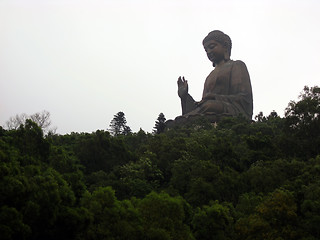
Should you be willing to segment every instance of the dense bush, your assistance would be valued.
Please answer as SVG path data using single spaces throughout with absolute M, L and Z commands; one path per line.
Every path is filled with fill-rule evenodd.
M 260 113 L 254 122 L 249 122 L 242 118 L 226 118 L 216 126 L 203 121 L 189 126 L 182 126 L 159 133 L 149 134 L 141 130 L 136 133 L 111 135 L 106 131 L 98 131 L 91 133 L 73 133 L 65 135 L 50 134 L 44 137 L 42 130 L 29 119 L 17 129 L 5 130 L 0 126 L 0 239 L 186 239 L 320 239 L 320 156 L 319 87 L 305 88 L 298 102 L 290 102 L 283 119 L 273 112 L 267 117 Z

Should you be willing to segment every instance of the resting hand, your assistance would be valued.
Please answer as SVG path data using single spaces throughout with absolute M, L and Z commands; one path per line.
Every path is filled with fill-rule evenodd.
M 178 96 L 181 98 L 183 98 L 187 96 L 188 92 L 188 83 L 186 79 L 185 81 L 185 78 L 180 76 L 178 79 L 177 83 L 178 85 Z

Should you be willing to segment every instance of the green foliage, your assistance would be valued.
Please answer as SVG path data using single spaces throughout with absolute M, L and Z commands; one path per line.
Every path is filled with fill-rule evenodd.
M 121 111 L 117 113 L 111 121 L 110 124 L 110 130 L 113 135 L 114 136 L 123 135 L 127 135 L 131 133 L 132 132 L 129 126 L 126 125 L 127 121 L 126 122 L 125 114 Z
M 308 162 L 312 163 L 312 168 L 304 171 L 305 172 L 302 176 L 303 181 L 304 179 L 304 184 L 302 185 L 301 192 L 303 194 L 303 198 L 301 200 L 301 213 L 303 217 L 302 224 L 309 234 L 316 239 L 320 239 L 320 231 L 319 227 L 320 221 L 320 180 L 319 176 L 320 170 L 320 155 L 316 159 L 312 159 Z
M 262 193 L 258 194 L 256 194 L 253 192 L 247 192 L 239 196 L 238 202 L 236 206 L 236 212 L 238 216 L 238 218 L 241 218 L 250 215 L 248 214 L 253 214 L 253 213 L 258 205 L 262 202 L 263 198 L 263 194 Z
M 84 207 L 88 210 L 90 220 L 88 228 L 82 237 L 85 239 L 139 239 L 142 233 L 142 230 L 138 212 L 128 200 L 120 202 L 116 199 L 115 194 L 111 187 L 100 187 L 91 194 L 87 192 L 82 199 L 81 204 Z
M 49 128 L 51 125 L 50 114 L 49 112 L 44 110 L 44 111 L 32 114 L 33 115 L 28 115 L 24 113 L 19 115 L 18 114 L 14 117 L 10 117 L 10 119 L 6 122 L 5 126 L 6 124 L 7 129 L 11 130 L 13 129 L 17 129 L 22 125 L 24 125 L 27 119 L 29 119 L 42 129 L 42 131 L 49 135 L 54 134 L 56 130 L 56 128 L 51 129 Z
M 298 229 L 297 206 L 295 200 L 293 196 L 289 191 L 278 189 L 272 193 L 268 196 L 256 207 L 254 212 L 247 217 L 241 218 L 237 221 L 236 228 L 237 232 L 239 233 L 240 239 L 300 239 L 297 229 Z
M 0 225 L 1 239 L 5 240 L 14 239 L 25 239 L 30 235 L 31 231 L 29 226 L 23 223 L 23 215 L 14 208 L 5 205 L 0 208 Z
M 160 186 L 160 184 L 163 179 L 163 175 L 161 171 L 157 166 L 155 160 L 155 154 L 150 152 L 146 152 L 138 161 L 134 162 L 132 161 L 120 167 L 120 183 L 125 190 L 128 194 L 128 197 L 132 196 L 139 197 L 143 197 L 149 193 L 153 190 L 157 190 Z
M 158 134 L 147 133 L 142 130 L 136 133 L 111 135 L 106 131 L 99 130 L 92 133 L 74 133 L 63 135 L 50 134 L 45 136 L 41 128 L 34 122 L 27 120 L 16 129 L 6 130 L 0 127 L 0 239 L 24 239 L 28 240 L 53 239 L 186 239 L 234 239 L 239 240 L 270 239 L 320 239 L 320 206 L 319 87 L 305 88 L 298 102 L 290 102 L 283 119 L 274 111 L 267 116 L 259 113 L 255 121 L 249 122 L 242 117 L 226 118 L 213 125 L 203 118 L 189 125 L 175 127 Z
M 316 127 L 317 123 L 319 122 L 320 104 L 319 105 L 320 99 L 320 88 L 317 86 L 309 88 L 310 87 L 305 86 L 303 91 L 299 97 L 301 100 L 297 102 L 291 100 L 286 109 L 286 119 L 289 124 L 289 128 L 299 129 Z M 305 134 L 312 134 L 309 132 Z
M 160 113 L 155 124 L 155 126 L 153 132 L 157 134 L 163 133 L 165 131 L 166 123 L 165 124 L 166 119 L 163 113 Z
M 222 240 L 234 239 L 234 233 L 233 229 L 234 221 L 231 211 L 228 205 L 223 205 L 218 202 L 219 201 L 215 201 L 210 203 L 210 205 L 205 205 L 200 209 L 199 207 L 193 217 L 192 224 L 194 230 L 194 234 L 197 239 L 209 240 L 213 239 Z
M 285 118 L 286 130 L 290 133 L 289 137 L 294 138 L 294 142 L 292 144 L 295 148 L 293 151 L 300 156 L 311 157 L 316 155 L 320 153 L 320 88 L 316 86 L 310 88 L 305 85 L 303 92 L 299 95 L 300 101 L 296 102 L 291 100 L 286 109 Z
M 108 132 L 101 131 L 97 131 L 92 134 L 82 134 L 76 137 L 76 143 L 73 150 L 82 165 L 85 166 L 85 172 L 89 173 L 101 170 L 108 172 L 111 171 L 114 166 L 124 164 L 128 162 L 132 159 L 132 154 L 128 151 L 126 146 L 121 138 L 112 138 Z
M 209 161 L 204 161 L 192 159 L 188 159 L 188 157 L 175 161 L 173 170 L 173 176 L 171 180 L 171 183 L 174 188 L 178 190 L 181 195 L 184 195 L 188 202 L 192 203 L 193 205 L 200 206 L 208 203 L 210 199 L 217 199 L 219 198 L 221 179 L 222 173 L 219 167 L 213 163 Z M 189 172 L 184 172 L 185 169 Z
M 186 225 L 188 211 L 190 211 L 190 206 L 180 197 L 171 197 L 167 194 L 162 192 L 158 194 L 154 192 L 152 192 L 143 199 L 140 203 L 138 207 L 142 217 L 144 224 L 144 230 L 148 239 L 194 239 L 187 224 Z
M 22 125 L 16 130 L 11 131 L 10 134 L 13 140 L 12 145 L 14 145 L 25 158 L 20 160 L 21 164 L 24 165 L 32 163 L 37 159 L 42 161 L 46 160 L 49 154 L 49 144 L 47 140 L 43 138 L 43 132 L 40 127 L 38 127 L 35 123 L 28 119 L 24 125 Z

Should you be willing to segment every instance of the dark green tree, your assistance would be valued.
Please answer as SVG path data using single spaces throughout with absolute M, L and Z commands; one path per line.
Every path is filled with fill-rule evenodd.
M 127 135 L 131 133 L 132 132 L 130 127 L 126 125 L 127 123 L 125 116 L 125 114 L 121 111 L 117 113 L 111 121 L 110 124 L 110 129 L 111 133 L 115 136 L 122 135 Z
M 120 180 L 117 181 L 121 184 L 121 188 L 130 194 L 126 197 L 129 198 L 133 196 L 138 197 L 143 197 L 149 193 L 153 190 L 157 190 L 159 188 L 160 184 L 163 179 L 163 175 L 162 173 L 155 163 L 156 161 L 156 155 L 150 152 L 146 152 L 140 159 L 134 162 L 132 161 L 120 167 Z
M 118 240 L 130 239 L 134 240 L 141 239 L 142 233 L 141 222 L 138 215 L 138 211 L 134 207 L 129 200 L 121 201 L 121 202 L 117 200 L 114 190 L 110 187 L 98 187 L 91 195 L 88 191 L 82 199 L 82 206 L 90 211 L 88 212 L 90 220 L 88 226 L 88 230 L 84 233 L 81 239 L 120 239 Z
M 165 123 L 166 119 L 163 113 L 160 113 L 158 117 L 156 123 L 155 121 L 155 126 L 153 132 L 157 134 L 164 132 L 166 125 Z
M 159 239 L 176 239 L 193 240 L 194 238 L 191 232 L 189 227 L 186 223 L 189 221 L 188 217 L 190 213 L 190 206 L 183 198 L 179 197 L 171 197 L 166 193 L 163 192 L 159 193 L 152 192 L 142 199 L 138 207 L 140 213 L 143 221 L 144 229 L 146 235 L 146 239 L 150 239 L 154 240 Z
M 24 125 L 20 125 L 20 126 L 17 130 L 13 130 L 9 133 L 13 135 L 14 141 L 11 143 L 20 151 L 21 155 L 26 156 L 20 160 L 22 164 L 28 164 L 36 162 L 37 160 L 46 161 L 48 160 L 49 151 L 50 147 L 49 142 L 43 136 L 43 131 L 36 123 L 29 119 L 27 119 Z
M 233 234 L 233 218 L 229 207 L 221 204 L 217 201 L 209 203 L 211 205 L 206 205 L 201 208 L 202 209 L 198 208 L 193 218 L 192 223 L 193 228 L 196 239 L 209 240 L 213 239 L 218 240 L 229 240 L 234 239 Z
M 236 226 L 236 230 L 238 233 L 239 239 L 251 240 L 260 239 L 265 239 L 269 240 L 278 239 L 285 239 L 292 240 L 301 239 L 298 233 L 297 208 L 294 197 L 292 193 L 286 190 L 278 189 L 269 195 L 255 208 L 255 212 L 251 214 L 246 218 L 242 218 L 237 221 Z
M 302 93 L 299 96 L 300 101 L 296 102 L 291 100 L 286 109 L 285 115 L 288 120 L 288 125 L 292 128 L 300 129 L 305 127 L 314 125 L 320 121 L 319 115 L 320 113 L 320 87 L 316 86 L 312 87 L 305 86 Z
M 30 235 L 31 231 L 29 226 L 24 223 L 23 222 L 23 215 L 14 208 L 5 205 L 0 207 L 0 228 L 1 236 L 0 238 L 4 240 L 19 239 L 25 239 Z
M 309 87 L 305 86 L 303 92 L 299 96 L 300 101 L 290 101 L 287 108 L 285 114 L 286 119 L 285 124 L 286 129 L 291 136 L 287 137 L 293 139 L 295 144 L 292 148 L 297 155 L 309 157 L 314 157 L 320 153 L 320 86 Z
M 95 133 L 89 134 L 85 134 L 80 136 L 74 150 L 81 164 L 86 167 L 85 172 L 90 173 L 101 170 L 108 172 L 116 165 L 123 165 L 131 160 L 131 154 L 127 151 L 126 147 L 121 138 L 114 138 L 110 136 L 109 132 L 103 131 L 96 131 Z

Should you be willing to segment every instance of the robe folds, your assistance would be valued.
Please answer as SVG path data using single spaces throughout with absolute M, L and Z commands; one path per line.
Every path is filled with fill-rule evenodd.
M 220 114 L 228 116 L 235 116 L 241 114 L 250 119 L 252 118 L 253 110 L 253 103 L 252 90 L 250 78 L 246 65 L 242 61 L 238 60 L 237 61 L 229 60 L 229 61 L 220 66 L 215 68 L 208 76 L 205 81 L 201 103 L 197 105 L 189 93 L 182 107 L 183 115 L 188 116 L 192 115 L 215 114 Z

